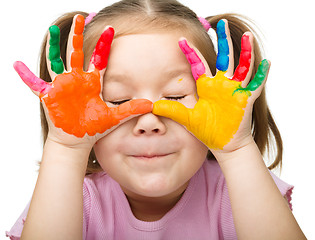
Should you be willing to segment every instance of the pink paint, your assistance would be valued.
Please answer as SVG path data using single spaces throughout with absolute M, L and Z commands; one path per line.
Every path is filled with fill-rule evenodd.
M 190 47 L 187 42 L 186 39 L 179 41 L 179 46 L 186 57 L 191 66 L 191 70 L 194 78 L 196 81 L 201 75 L 205 74 L 205 67 L 201 60 L 193 48 Z
M 44 95 L 50 90 L 51 86 L 50 84 L 39 78 L 35 76 L 23 62 L 18 61 L 13 64 L 14 68 L 26 85 L 28 85 L 32 90 L 40 93 L 43 95 Z
M 239 64 L 235 71 L 233 78 L 233 80 L 241 82 L 242 81 L 245 79 L 249 71 L 251 60 L 251 50 L 252 52 L 250 40 L 248 35 L 243 35 L 242 39 L 241 40 L 241 51 L 240 55 Z
M 111 26 L 104 31 L 99 39 L 92 55 L 91 61 L 95 66 L 98 70 L 102 70 L 102 69 L 106 68 L 108 62 L 108 58 L 110 51 L 111 46 L 114 35 L 114 30 Z

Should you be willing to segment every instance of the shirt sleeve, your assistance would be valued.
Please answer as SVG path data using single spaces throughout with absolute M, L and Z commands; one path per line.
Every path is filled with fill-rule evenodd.
M 21 236 L 21 235 L 24 225 L 28 211 L 29 210 L 30 202 L 29 202 L 23 212 L 12 227 L 10 231 L 6 231 L 6 237 L 8 237 L 12 240 L 19 240 Z M 83 215 L 83 239 L 86 239 L 86 234 L 87 234 L 89 218 L 90 204 L 90 193 L 85 183 L 83 186 L 83 210 L 84 208 Z
M 291 185 L 285 182 L 279 178 L 273 173 L 270 171 L 269 171 L 273 179 L 277 186 L 283 197 L 287 199 L 289 206 L 292 212 L 292 202 L 291 204 L 292 198 L 292 193 L 294 186 Z
M 29 202 L 23 212 L 17 220 L 16 222 L 13 226 L 10 231 L 6 231 L 6 237 L 8 237 L 12 240 L 19 240 L 21 236 L 22 231 L 24 226 L 25 221 L 29 208 L 30 204 Z
M 232 212 L 227 186 L 224 178 L 222 177 L 221 181 L 219 181 L 219 182 L 222 187 L 221 209 L 221 222 L 220 220 L 222 232 L 221 233 L 222 237 L 220 238 L 225 239 L 237 239 L 237 237 L 233 220 Z M 278 177 L 273 173 L 269 171 L 274 181 L 282 195 L 282 196 L 286 198 L 290 207 L 290 208 L 292 212 L 292 202 L 291 204 L 293 186 L 285 182 Z
M 85 240 L 87 235 L 89 221 L 90 215 L 91 201 L 90 194 L 87 182 L 85 179 L 83 186 L 83 240 Z

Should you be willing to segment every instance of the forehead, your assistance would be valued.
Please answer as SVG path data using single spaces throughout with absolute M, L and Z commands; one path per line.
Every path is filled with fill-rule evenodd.
M 109 58 L 109 63 L 108 67 L 115 67 L 116 65 L 121 67 L 127 64 L 131 68 L 141 65 L 155 65 L 159 68 L 168 67 L 170 64 L 175 65 L 179 64 L 183 64 L 187 65 L 188 63 L 184 55 L 179 48 L 178 41 L 183 35 L 180 33 L 148 33 L 146 34 L 133 34 L 121 36 L 114 39 L 111 50 Z

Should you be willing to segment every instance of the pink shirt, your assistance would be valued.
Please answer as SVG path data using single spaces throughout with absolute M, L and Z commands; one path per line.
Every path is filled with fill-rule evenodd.
M 139 240 L 144 239 L 148 239 L 152 240 L 161 239 L 165 240 L 170 239 L 199 239 L 197 240 L 209 239 L 213 240 L 220 239 L 237 239 L 233 221 L 231 207 L 225 180 L 217 161 L 205 161 L 205 162 L 198 172 L 192 177 L 186 190 L 179 202 L 160 220 L 153 222 L 147 222 L 141 221 L 135 218 L 130 208 L 128 201 L 118 183 L 111 178 L 104 172 L 90 175 L 85 178 L 83 189 L 84 198 L 83 239 L 94 240 L 117 239 Z M 27 213 L 28 206 L 7 235 L 12 239 L 19 239 Z M 284 182 L 271 173 L 272 176 L 280 191 L 289 201 L 290 205 L 292 191 L 293 187 Z

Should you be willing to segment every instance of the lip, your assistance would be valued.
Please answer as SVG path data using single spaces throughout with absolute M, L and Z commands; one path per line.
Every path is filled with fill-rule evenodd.
M 167 153 L 165 154 L 145 154 L 135 155 L 131 155 L 131 157 L 136 158 L 142 160 L 152 160 L 161 158 L 171 155 L 171 153 Z

